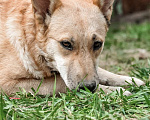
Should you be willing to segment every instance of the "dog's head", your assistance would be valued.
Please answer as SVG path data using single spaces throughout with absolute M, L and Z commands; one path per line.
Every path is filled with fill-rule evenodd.
M 32 2 L 36 18 L 39 19 L 39 26 L 40 25 L 46 26 L 46 30 L 44 33 L 44 39 L 43 37 L 44 47 L 40 49 L 42 49 L 45 54 L 45 59 L 47 60 L 47 64 L 55 69 L 59 72 L 65 83 L 70 89 L 74 89 L 80 84 L 79 88 L 83 88 L 83 84 L 92 91 L 96 90 L 96 87 L 99 82 L 97 73 L 98 61 L 99 56 L 103 48 L 106 34 L 107 33 L 110 20 L 112 12 L 112 5 L 114 0 L 56 0 L 32 0 Z M 84 84 L 80 83 L 83 81 Z M 41 20 L 44 22 L 40 22 Z

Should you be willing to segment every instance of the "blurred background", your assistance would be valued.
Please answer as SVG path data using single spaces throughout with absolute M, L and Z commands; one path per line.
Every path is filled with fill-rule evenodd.
M 150 80 L 149 76 L 150 74 L 150 0 L 115 0 L 114 6 L 113 17 L 112 15 L 111 25 L 109 29 L 109 31 L 107 35 L 104 49 L 101 55 L 100 62 L 100 67 L 101 67 L 115 73 L 120 74 L 135 76 L 144 80 Z
M 146 20 L 150 20 L 150 0 L 115 0 L 114 7 L 113 21 L 127 22 L 131 22 L 140 23 Z

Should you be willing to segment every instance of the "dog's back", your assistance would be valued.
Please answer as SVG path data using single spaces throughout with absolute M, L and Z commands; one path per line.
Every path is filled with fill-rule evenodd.
M 6 14 L 5 10 L 6 12 L 7 2 L 3 1 L 5 0 L 0 0 L 0 45 L 3 39 L 4 41 L 4 33 L 5 28 L 4 25 L 5 27 L 4 23 L 6 22 Z
M 10 24 L 9 26 L 8 23 L 9 25 L 8 21 L 15 21 L 15 20 L 19 22 L 20 20 L 20 23 L 22 19 L 23 21 L 24 11 L 29 8 L 29 5 L 31 8 L 30 0 L 20 0 L 22 1 L 16 0 L 0 0 L 0 39 L 1 41 L 4 40 L 2 37 L 3 36 L 5 36 L 5 39 L 6 39 L 7 28 L 8 30 L 11 26 L 12 27 L 14 26 Z
M 17 74 L 15 73 L 25 76 L 26 73 L 24 68 L 19 58 L 18 52 L 14 45 L 19 45 L 19 41 L 17 41 L 18 38 L 18 40 L 25 37 L 19 33 L 24 32 L 23 29 L 25 20 L 24 17 L 25 16 L 24 13 L 25 10 L 31 8 L 31 5 L 27 2 L 30 0 L 20 0 L 22 1 L 16 0 L 0 0 L 0 78 L 1 84 L 3 80 L 9 77 L 10 78 Z M 20 43 L 23 44 L 23 43 L 24 42 Z M 25 75 L 24 73 L 25 71 Z

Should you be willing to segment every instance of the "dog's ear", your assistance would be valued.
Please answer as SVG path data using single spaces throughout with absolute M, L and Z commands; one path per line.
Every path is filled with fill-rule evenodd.
M 110 21 L 113 9 L 113 6 L 114 0 L 93 0 L 93 3 L 98 6 L 108 21 Z
M 61 1 L 59 0 L 31 0 L 32 2 L 33 9 L 35 13 L 42 15 L 44 17 L 45 17 L 47 13 L 49 15 L 53 14 L 53 13 L 55 10 L 56 9 L 62 5 Z

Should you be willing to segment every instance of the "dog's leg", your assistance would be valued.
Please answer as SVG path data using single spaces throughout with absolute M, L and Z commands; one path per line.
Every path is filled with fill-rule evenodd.
M 136 78 L 127 76 L 119 75 L 112 73 L 101 68 L 98 68 L 97 72 L 100 80 L 100 84 L 104 85 L 113 86 L 117 86 L 128 85 L 128 83 L 133 84 L 134 84 L 132 81 L 133 78 L 135 82 L 138 86 L 140 86 L 146 84 L 142 81 Z
M 140 86 L 146 84 L 142 81 L 136 78 L 127 76 L 119 75 L 112 73 L 101 68 L 98 68 L 97 72 L 99 77 L 99 81 L 100 79 L 99 84 L 100 82 L 99 86 L 99 90 L 101 88 L 103 89 L 105 93 L 112 93 L 110 92 L 118 90 L 119 93 L 121 88 L 124 92 L 123 94 L 128 96 L 132 94 L 128 91 L 124 91 L 126 90 L 121 87 L 113 87 L 115 86 L 119 86 L 128 85 L 128 83 L 133 84 L 134 84 L 132 81 L 133 78 L 135 82 L 138 86 Z
M 22 79 L 18 80 L 8 80 L 10 81 L 6 80 L 8 81 L 5 80 L 5 82 L 2 82 L 0 83 L 4 92 L 9 95 L 12 93 L 18 92 L 19 90 L 19 88 L 23 88 L 27 91 L 25 92 L 29 92 L 33 93 L 33 91 L 31 89 L 32 87 L 36 90 L 38 87 L 41 81 L 42 80 L 28 79 Z M 49 95 L 47 94 L 51 95 L 53 94 L 55 78 L 53 77 L 49 78 L 44 79 L 39 89 L 39 90 L 38 94 L 43 95 Z M 57 75 L 56 80 L 56 92 L 54 93 L 59 94 L 59 92 L 64 93 L 62 92 L 66 92 L 66 86 L 62 79 L 59 75 Z

